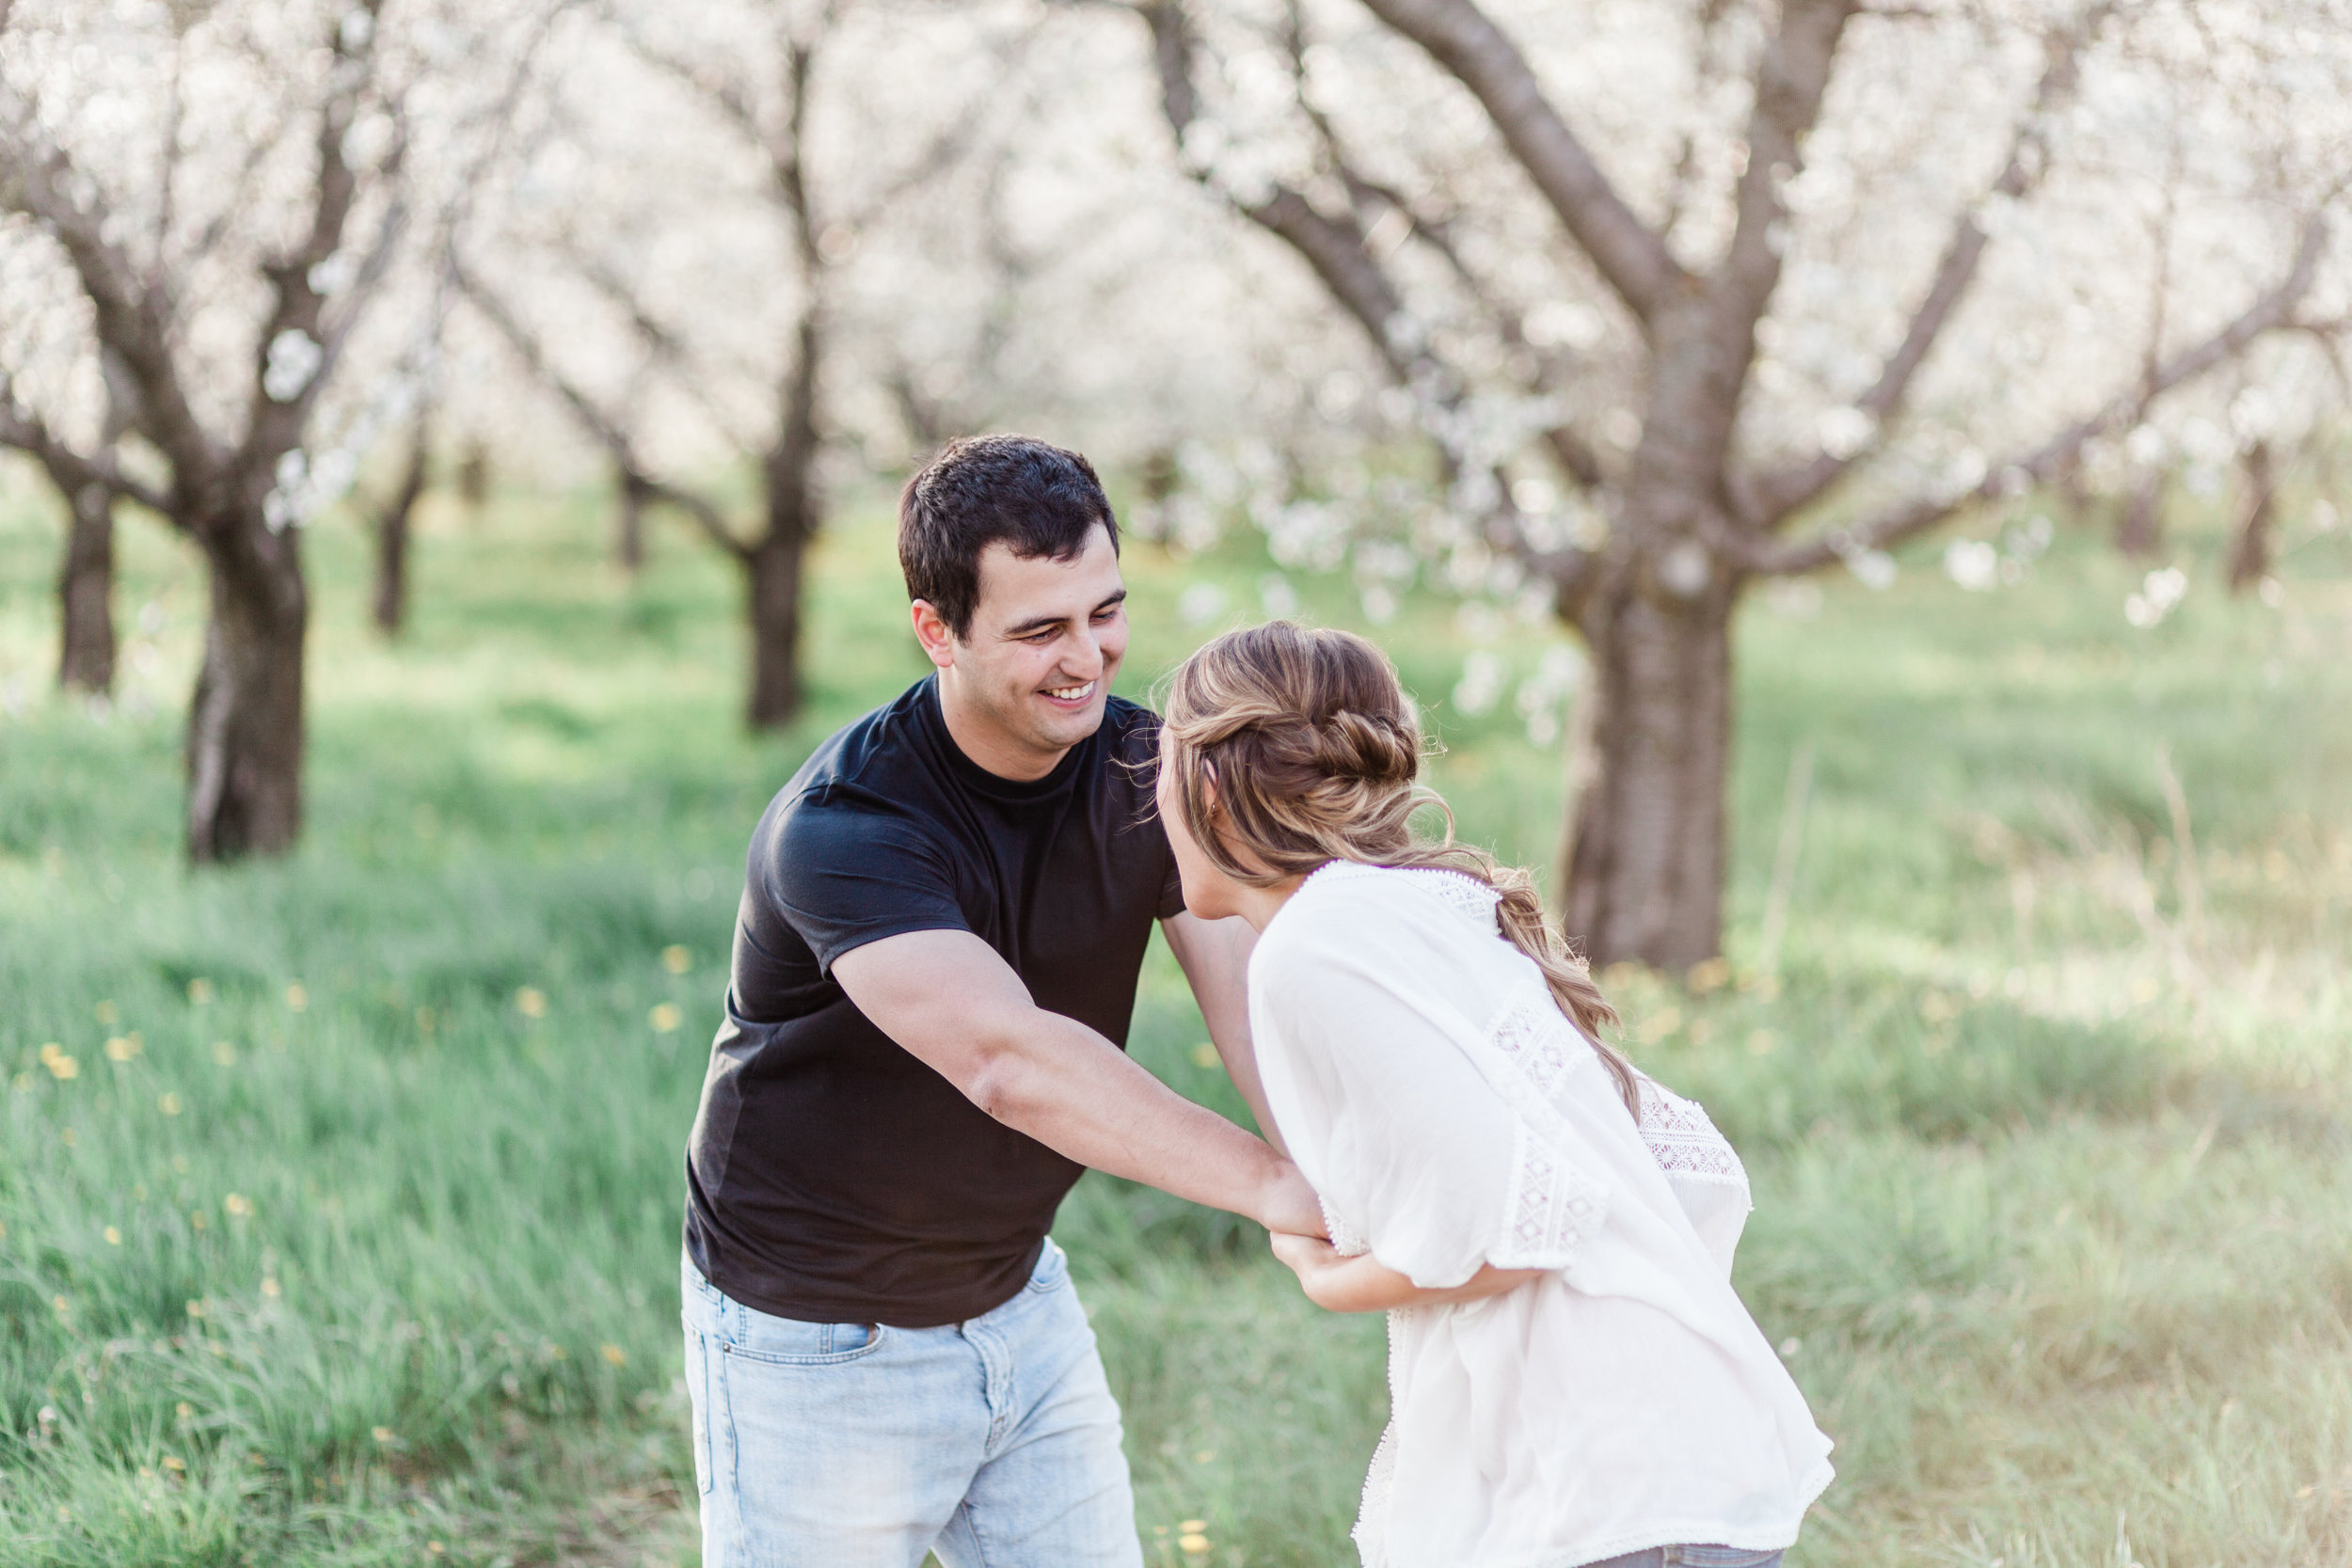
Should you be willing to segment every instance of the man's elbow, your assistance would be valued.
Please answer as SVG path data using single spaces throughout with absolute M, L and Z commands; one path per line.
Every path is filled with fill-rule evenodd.
M 995 1120 L 1017 1128 L 1024 1125 L 1038 1100 L 1035 1066 L 1014 1041 L 987 1040 L 978 1044 L 958 1086 L 976 1106 Z

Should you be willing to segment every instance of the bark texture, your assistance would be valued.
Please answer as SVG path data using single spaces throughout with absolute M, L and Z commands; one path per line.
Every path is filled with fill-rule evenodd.
M 308 615 L 307 592 L 294 531 L 274 532 L 224 529 L 229 537 L 263 547 L 210 549 L 211 614 L 186 734 L 187 842 L 190 858 L 201 863 L 285 851 L 295 844 L 301 828 L 304 731 L 304 652 Z
M 62 689 L 100 696 L 112 693 L 119 642 L 112 610 L 115 578 L 114 496 L 101 484 L 87 484 L 72 495 L 67 543 L 58 580 L 60 618 L 59 684 Z
M 1631 958 L 1661 967 L 1684 967 L 1715 955 L 1722 940 L 1720 889 L 1728 848 L 1723 788 L 1728 762 L 1731 691 L 1730 615 L 1735 592 L 1726 582 L 1689 601 L 1629 587 L 1591 604 L 1584 624 L 1593 664 L 1578 709 L 1567 820 L 1560 870 L 1565 924 L 1597 962 Z

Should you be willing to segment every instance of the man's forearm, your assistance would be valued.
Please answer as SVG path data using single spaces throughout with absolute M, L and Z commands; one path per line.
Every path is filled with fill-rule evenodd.
M 1180 1197 L 1245 1215 L 1271 1227 L 1319 1235 L 1321 1212 L 1302 1177 L 1263 1140 L 1178 1095 L 1093 1031 L 1059 1015 L 1039 1012 L 1022 1038 L 999 1046 L 965 1090 L 985 1112 L 1080 1164 L 1159 1188 Z

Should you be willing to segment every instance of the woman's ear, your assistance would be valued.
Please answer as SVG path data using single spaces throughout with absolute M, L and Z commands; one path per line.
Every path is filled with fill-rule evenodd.
M 1201 799 L 1204 815 L 1212 819 L 1220 813 L 1220 803 L 1215 765 L 1204 761 L 1201 766 Z

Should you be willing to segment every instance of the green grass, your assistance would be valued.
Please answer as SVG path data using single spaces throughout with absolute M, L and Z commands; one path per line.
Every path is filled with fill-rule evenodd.
M 309 833 L 292 860 L 192 877 L 179 860 L 177 732 L 200 626 L 203 581 L 181 548 L 141 521 L 125 525 L 125 689 L 105 715 L 48 695 L 55 520 L 21 479 L 0 515 L 0 1564 L 690 1562 L 695 1550 L 674 1300 L 681 1148 L 716 1016 L 740 850 L 759 808 L 814 740 L 919 673 L 877 505 L 866 504 L 825 543 L 816 572 L 815 712 L 787 737 L 742 736 L 733 583 L 709 553 L 672 534 L 633 586 L 601 563 L 596 499 L 510 496 L 478 527 L 427 508 L 411 638 L 389 649 L 364 633 L 360 544 L 338 525 L 318 531 Z M 1837 1441 L 1841 1479 L 1809 1522 L 1797 1564 L 2203 1565 L 2352 1561 L 2352 557 L 2324 539 L 2289 558 L 2283 608 L 2219 596 L 2208 540 L 2190 540 L 2188 602 L 2152 631 L 2123 623 L 2133 574 L 2091 541 L 2066 541 L 2018 588 L 1964 595 L 1920 560 L 1885 595 L 1836 579 L 1809 618 L 1755 603 L 1743 619 L 1729 964 L 1688 976 L 1611 974 L 1637 1058 L 1708 1106 L 1747 1156 L 1758 1196 L 1738 1280 Z M 1215 1564 L 1338 1564 L 1382 1405 L 1380 1325 L 1310 1309 L 1245 1225 L 1090 1177 L 1061 1218 L 1125 1408 L 1149 1561 L 1179 1563 L 1178 1523 L 1205 1520 Z M 1465 716 L 1450 701 L 1468 645 L 1450 605 L 1418 597 L 1380 629 L 1449 749 L 1436 769 L 1468 834 L 1540 863 L 1557 829 L 1561 764 L 1511 708 Z M 1213 580 L 1253 607 L 1268 563 L 1238 541 L 1188 562 L 1136 543 L 1134 692 L 1203 634 L 1176 614 L 1184 586 Z M 1166 955 L 1152 958 L 1134 1049 L 1182 1091 L 1239 1114 Z M 1813 768 L 1777 973 L 1760 974 L 1759 938 L 1792 756 Z M 1555 636 L 1515 624 L 1493 647 L 1523 677 Z M 1343 584 L 1298 578 L 1310 615 L 1352 622 Z M 2193 829 L 2180 843 L 2168 768 Z

